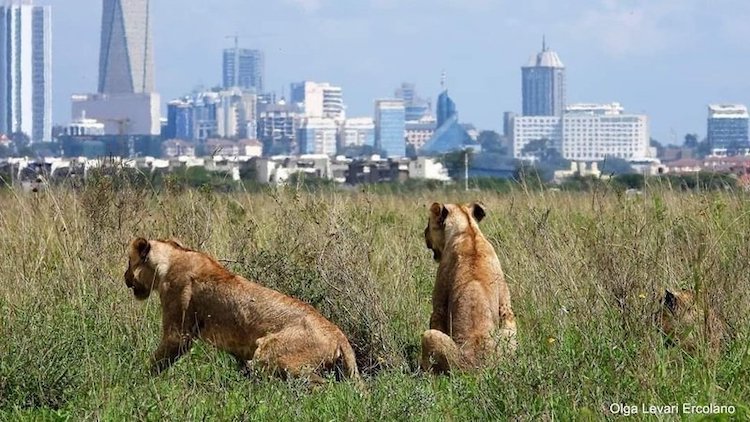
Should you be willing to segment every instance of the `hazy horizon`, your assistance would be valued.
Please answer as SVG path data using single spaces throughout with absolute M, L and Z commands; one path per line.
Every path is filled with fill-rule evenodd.
M 160 0 L 151 4 L 156 70 L 156 86 L 163 104 L 200 86 L 211 87 L 221 83 L 221 50 L 234 42 L 226 36 L 239 34 L 241 47 L 262 49 L 266 56 L 266 90 L 288 93 L 289 83 L 304 80 L 326 81 L 342 86 L 348 116 L 372 116 L 374 98 L 389 97 L 402 81 L 415 82 L 419 95 L 435 100 L 439 92 L 441 71 L 446 71 L 450 96 L 456 101 L 461 121 L 474 124 L 479 128 L 501 131 L 503 111 L 521 112 L 520 67 L 540 49 L 543 33 L 549 47 L 557 52 L 567 68 L 567 102 L 621 102 L 627 111 L 649 114 L 652 137 L 664 143 L 681 142 L 685 133 L 694 132 L 704 138 L 708 103 L 750 103 L 749 82 L 744 72 L 748 61 L 750 30 L 750 2 L 719 0 L 710 4 L 701 0 L 663 0 L 657 3 L 644 0 L 572 0 L 563 4 L 540 0 L 530 0 L 521 4 L 489 0 L 413 0 L 407 4 L 394 0 L 284 0 L 277 2 L 226 0 L 220 5 L 194 0 Z M 52 4 L 53 72 L 53 122 L 65 125 L 70 119 L 70 94 L 96 91 L 101 18 L 101 0 L 75 0 L 76 8 L 56 0 L 35 0 L 36 5 Z

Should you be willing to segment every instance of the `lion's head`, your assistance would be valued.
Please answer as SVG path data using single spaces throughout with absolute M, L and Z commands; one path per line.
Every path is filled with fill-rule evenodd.
M 128 254 L 128 264 L 124 276 L 125 282 L 128 288 L 132 289 L 135 297 L 140 300 L 144 300 L 148 298 L 155 283 L 157 275 L 153 263 L 149 262 L 149 254 L 151 251 L 151 246 L 148 240 L 140 237 L 133 240 L 130 244 Z
M 478 203 L 468 204 L 447 204 L 433 203 L 430 208 L 427 227 L 425 229 L 424 233 L 426 245 L 433 253 L 434 260 L 439 262 L 445 247 L 447 237 L 463 232 L 472 227 L 472 222 L 475 224 L 481 221 L 486 215 L 484 206 Z

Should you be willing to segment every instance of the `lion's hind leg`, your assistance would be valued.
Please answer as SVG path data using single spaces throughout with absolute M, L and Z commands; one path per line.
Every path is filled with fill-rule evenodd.
M 306 378 L 315 383 L 324 383 L 325 379 L 315 372 L 327 364 L 329 359 L 325 356 L 325 352 L 319 343 L 315 340 L 315 336 L 298 329 L 291 327 L 276 333 L 270 334 L 257 340 L 257 348 L 253 357 L 253 362 L 273 374 L 284 377 Z
M 459 348 L 453 340 L 446 334 L 440 331 L 431 329 L 424 332 L 422 336 L 422 353 L 420 365 L 423 371 L 439 373 L 446 373 L 453 369 L 461 369 L 463 360 Z

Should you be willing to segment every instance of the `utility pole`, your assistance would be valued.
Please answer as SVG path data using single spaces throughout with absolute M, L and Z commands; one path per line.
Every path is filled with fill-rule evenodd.
M 465 191 L 469 191 L 468 184 L 468 168 L 469 162 L 468 158 L 469 150 L 468 148 L 464 148 L 464 169 Z

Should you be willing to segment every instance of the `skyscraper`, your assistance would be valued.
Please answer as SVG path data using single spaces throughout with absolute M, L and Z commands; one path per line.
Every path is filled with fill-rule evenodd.
M 413 83 L 404 82 L 395 92 L 395 98 L 404 99 L 406 119 L 407 122 L 417 122 L 430 115 L 430 105 L 428 101 L 419 97 L 416 92 L 415 84 Z
M 154 90 L 153 53 L 149 7 L 150 0 L 103 0 L 98 90 L 98 94 L 74 94 L 71 98 L 72 119 L 80 118 L 84 114 L 105 124 L 105 134 L 110 135 L 142 136 L 148 144 L 156 143 L 161 132 L 160 115 L 160 97 Z
M 443 81 L 443 90 L 438 97 L 436 110 L 437 118 L 437 126 L 429 139 L 419 150 L 421 154 L 443 154 L 448 152 L 470 148 L 477 151 L 481 149 L 479 145 L 474 141 L 467 131 L 465 127 L 458 122 L 458 114 L 455 102 L 450 97 Z
M 747 107 L 741 104 L 713 104 L 708 106 L 707 137 L 712 149 L 729 149 L 735 151 L 740 148 L 748 148 L 748 134 L 749 116 Z
M 253 89 L 258 93 L 262 93 L 264 84 L 264 56 L 261 50 L 235 48 L 224 49 L 223 54 L 223 84 L 224 88 L 238 87 L 249 90 Z
M 548 49 L 543 39 L 542 51 L 532 57 L 527 65 L 522 68 L 522 88 L 523 116 L 562 116 L 565 106 L 565 68 L 557 53 Z
M 99 67 L 99 81 L 98 92 L 106 94 L 137 93 L 150 93 L 154 91 L 153 52 L 150 23 L 149 8 L 150 0 L 103 0 L 101 40 Z
M 381 99 L 376 101 L 375 106 L 375 133 L 376 147 L 382 151 L 386 157 L 406 157 L 405 126 L 405 109 L 403 100 L 399 99 Z
M 51 94 L 51 35 L 50 6 L 33 6 L 31 0 L 15 0 L 0 8 L 0 133 L 22 132 L 28 136 L 32 142 L 47 141 L 51 140 L 52 119 Z

